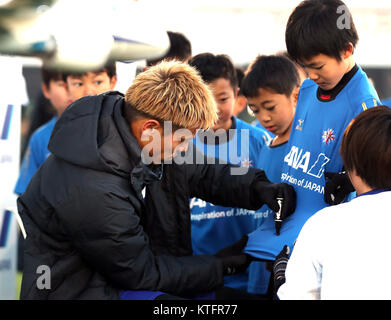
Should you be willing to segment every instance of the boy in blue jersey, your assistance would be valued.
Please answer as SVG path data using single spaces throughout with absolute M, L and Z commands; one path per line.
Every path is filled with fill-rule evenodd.
M 259 154 L 263 145 L 270 139 L 266 131 L 256 128 L 233 116 L 233 109 L 238 91 L 238 85 L 235 67 L 227 55 L 214 55 L 210 53 L 204 53 L 194 56 L 188 63 L 199 71 L 203 80 L 207 83 L 212 92 L 218 108 L 219 118 L 213 129 L 199 134 L 193 139 L 193 145 L 206 155 L 216 159 L 220 163 L 229 163 L 241 166 L 239 170 L 231 174 L 243 174 L 251 167 L 259 168 Z M 194 254 L 213 254 L 223 248 L 236 242 L 244 235 L 253 231 L 259 226 L 263 214 L 260 210 L 254 211 L 239 208 L 223 207 L 195 198 L 190 200 L 191 216 L 192 243 Z M 248 272 L 225 277 L 225 285 L 236 289 L 247 290 Z
M 260 124 L 272 133 L 274 137 L 270 142 L 263 147 L 259 156 L 259 165 L 261 169 L 265 171 L 266 175 L 271 182 L 278 183 L 280 180 L 284 158 L 294 116 L 300 86 L 301 82 L 299 73 L 294 63 L 286 57 L 279 55 L 273 55 L 269 56 L 258 56 L 255 60 L 249 67 L 243 80 L 241 89 L 248 102 L 248 106 L 256 117 Z M 255 264 L 253 263 L 250 267 L 248 290 L 251 293 L 264 294 L 268 287 L 270 275 L 265 269 L 265 265 L 260 263 Z M 270 210 L 267 206 L 262 206 L 261 211 L 265 213 L 262 225 L 254 233 L 274 225 L 274 212 Z
M 48 99 L 55 110 L 57 116 L 55 116 L 48 122 L 36 130 L 32 135 L 29 141 L 27 149 L 22 164 L 20 173 L 14 192 L 19 195 L 23 193 L 32 177 L 39 167 L 46 159 L 49 154 L 49 152 L 47 148 L 50 136 L 56 122 L 57 117 L 64 111 L 71 102 L 65 83 L 60 72 L 42 67 L 41 71 L 42 81 L 42 94 Z
M 294 214 L 283 222 L 280 235 L 277 235 L 274 226 L 264 229 L 250 237 L 246 248 L 247 252 L 261 259 L 274 260 L 283 247 L 287 244 L 291 249 L 305 221 L 316 212 L 330 204 L 337 203 L 336 199 L 343 200 L 350 191 L 347 175 L 343 174 L 343 165 L 339 152 L 339 148 L 344 130 L 353 118 L 366 109 L 376 106 L 379 102 L 377 93 L 360 67 L 355 64 L 353 54 L 358 38 L 357 32 L 348 9 L 341 0 L 327 0 L 323 1 L 307 0 L 297 6 L 289 18 L 286 30 L 286 44 L 289 55 L 303 67 L 309 78 L 303 82 L 300 90 L 293 125 L 284 158 L 281 181 L 292 185 L 297 193 L 297 206 Z M 326 184 L 326 172 L 338 173 L 328 182 L 329 188 Z
M 283 51 L 276 54 L 274 55 L 279 57 L 281 56 L 286 58 L 290 60 L 294 65 L 299 75 L 299 88 L 303 82 L 307 77 L 306 74 L 302 68 L 294 61 L 292 61 L 289 55 L 286 51 Z M 258 127 L 265 129 L 264 128 L 259 121 L 256 116 L 251 110 L 251 108 L 249 108 L 248 112 L 252 114 L 252 115 L 257 118 L 251 124 L 255 126 Z M 271 132 L 269 132 L 269 133 L 272 139 L 275 135 Z
M 56 111 L 56 115 L 48 122 L 36 130 L 32 135 L 29 141 L 25 156 L 23 160 L 18 180 L 15 187 L 14 192 L 19 195 L 23 194 L 32 177 L 38 169 L 45 161 L 50 154 L 48 147 L 50 137 L 57 120 L 68 106 L 74 101 L 86 95 L 93 95 L 105 92 L 113 89 L 116 83 L 116 74 L 115 63 L 108 63 L 102 70 L 80 74 L 64 74 L 57 71 L 42 69 L 42 76 L 43 80 L 42 89 L 44 95 L 51 103 Z
M 313 215 L 303 226 L 288 263 L 282 252 L 276 264 L 276 279 L 280 284 L 285 283 L 278 291 L 278 299 L 357 300 L 390 299 L 390 277 L 384 277 L 375 280 L 371 271 L 373 260 L 380 256 L 383 271 L 391 267 L 391 258 L 385 254 L 391 240 L 389 229 L 391 215 L 388 210 L 391 197 L 391 109 L 386 106 L 379 106 L 360 113 L 345 130 L 340 150 L 344 165 L 358 196 L 350 202 L 325 208 Z M 282 268 L 286 265 L 286 271 Z

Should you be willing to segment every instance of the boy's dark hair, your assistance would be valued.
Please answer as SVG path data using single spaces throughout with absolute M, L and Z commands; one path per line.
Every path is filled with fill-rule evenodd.
M 147 66 L 152 66 L 163 60 L 171 60 L 173 59 L 183 61 L 187 61 L 192 55 L 192 51 L 191 42 L 182 33 L 167 31 L 167 34 L 169 38 L 170 46 L 169 50 L 164 56 L 157 59 L 147 60 Z
M 55 80 L 53 81 L 63 80 L 63 77 L 61 72 L 57 70 L 51 69 L 45 68 L 47 67 L 43 67 L 41 68 L 41 72 L 42 82 L 46 85 L 44 86 L 49 87 L 49 85 L 50 81 Z
M 236 68 L 236 73 L 237 79 L 239 90 L 238 95 L 239 95 L 243 96 L 243 92 L 240 90 L 242 81 L 244 77 L 244 71 L 240 68 L 236 67 L 235 70 Z
M 65 72 L 62 74 L 62 78 L 65 82 L 68 76 L 81 76 L 86 74 L 89 72 L 97 73 L 106 72 L 111 80 L 115 75 L 116 77 L 116 64 L 114 60 L 113 62 L 109 62 L 103 67 L 99 69 L 86 72 Z
M 304 73 L 305 75 L 305 71 L 301 65 L 296 61 L 292 59 L 292 58 L 286 50 L 284 50 L 277 53 L 275 54 L 278 56 L 282 56 L 288 59 L 293 62 L 300 76 L 300 73 Z
M 345 131 L 340 149 L 341 155 L 345 168 L 348 172 L 355 170 L 357 175 L 368 185 L 372 188 L 391 188 L 391 109 L 386 106 L 378 106 L 367 110 L 359 114 L 350 124 Z
M 246 72 L 241 84 L 241 90 L 244 96 L 249 97 L 257 97 L 259 93 L 257 89 L 269 89 L 279 94 L 283 94 L 289 97 L 294 89 L 300 86 L 300 77 L 296 65 L 289 59 L 280 55 L 260 55 L 251 63 Z
M 203 53 L 195 56 L 190 59 L 188 63 L 193 67 L 197 69 L 201 75 L 202 79 L 207 83 L 209 83 L 219 78 L 223 78 L 229 80 L 230 84 L 234 91 L 238 88 L 238 84 L 237 73 L 235 68 L 229 56 L 223 54 L 217 55 L 210 53 Z
M 358 41 L 358 35 L 351 15 L 345 4 L 339 0 L 305 0 L 298 5 L 291 14 L 287 23 L 285 37 L 287 51 L 294 61 L 299 61 L 308 60 L 317 55 L 322 54 L 333 57 L 339 61 L 341 60 L 341 52 L 347 48 L 349 41 L 355 47 Z M 349 17 L 349 19 L 344 18 Z

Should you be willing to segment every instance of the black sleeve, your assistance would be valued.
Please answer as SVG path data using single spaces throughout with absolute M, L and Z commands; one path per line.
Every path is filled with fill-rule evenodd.
M 74 195 L 70 201 L 56 209 L 60 219 L 72 240 L 74 245 L 88 264 L 104 275 L 115 286 L 124 290 L 144 290 L 161 291 L 177 295 L 191 293 L 210 291 L 223 284 L 222 266 L 221 262 L 213 256 L 193 256 L 179 257 L 154 255 L 149 246 L 149 240 L 139 223 L 139 218 L 136 214 L 128 199 L 124 199 L 113 193 L 107 191 L 85 190 L 82 194 Z
M 258 209 L 259 205 L 254 205 L 251 200 L 252 196 L 251 190 L 252 186 L 255 182 L 269 182 L 264 171 L 253 168 L 241 168 L 237 166 L 228 164 L 213 164 L 215 160 L 210 160 L 211 158 L 204 157 L 204 160 L 189 164 L 185 164 L 188 184 L 190 189 L 190 196 L 199 198 L 217 205 L 246 208 L 252 210 Z

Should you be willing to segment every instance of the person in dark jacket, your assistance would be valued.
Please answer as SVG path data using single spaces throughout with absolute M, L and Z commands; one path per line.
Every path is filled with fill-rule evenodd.
M 197 197 L 223 205 L 255 209 L 266 203 L 275 210 L 280 209 L 275 197 L 280 190 L 284 192 L 283 218 L 292 213 L 295 206 L 294 189 L 285 184 L 270 184 L 262 170 L 251 169 L 244 175 L 230 175 L 231 165 L 214 165 L 199 161 L 176 161 L 182 154 L 188 154 L 187 146 L 197 129 L 211 127 L 217 119 L 216 107 L 212 95 L 195 70 L 186 64 L 174 61 L 161 63 L 138 75 L 124 96 L 116 91 L 78 99 L 63 114 L 56 124 L 49 143 L 51 154 L 32 179 L 25 193 L 18 198 L 18 209 L 27 233 L 25 249 L 21 299 L 127 299 L 130 293 L 147 293 L 146 299 L 153 299 L 165 293 L 179 297 L 191 297 L 196 294 L 214 291 L 223 286 L 223 275 L 238 272 L 248 267 L 250 259 L 242 252 L 246 239 L 213 255 L 192 255 L 190 228 L 189 197 Z M 165 130 L 167 122 L 176 131 Z

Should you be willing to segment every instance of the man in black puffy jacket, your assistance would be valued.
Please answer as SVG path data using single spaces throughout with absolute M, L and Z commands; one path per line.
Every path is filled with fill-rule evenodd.
M 210 128 L 218 117 L 212 95 L 195 70 L 188 65 L 177 62 L 164 62 L 138 75 L 125 95 L 115 92 L 85 97 L 73 103 L 63 114 L 56 124 L 49 145 L 51 154 L 32 179 L 25 193 L 18 198 L 18 208 L 27 233 L 21 294 L 21 299 L 131 299 L 136 296 L 151 299 L 167 294 L 179 297 L 193 297 L 197 294 L 213 291 L 223 286 L 223 275 L 241 271 L 249 265 L 249 258 L 241 252 L 245 244 L 245 238 L 238 244 L 225 249 L 215 255 L 192 255 L 190 232 L 189 198 L 197 197 L 217 204 L 255 209 L 266 203 L 274 210 L 278 210 L 277 193 L 281 190 L 284 195 L 283 218 L 294 212 L 295 198 L 294 189 L 285 184 L 270 184 L 262 170 L 250 169 L 243 175 L 230 175 L 231 165 L 213 165 L 193 154 L 185 163 L 175 160 L 194 150 L 186 150 L 197 129 Z

